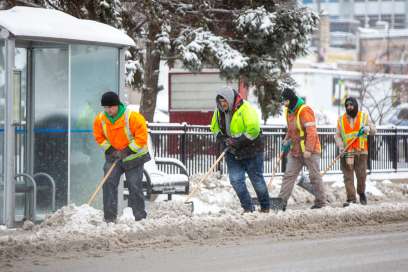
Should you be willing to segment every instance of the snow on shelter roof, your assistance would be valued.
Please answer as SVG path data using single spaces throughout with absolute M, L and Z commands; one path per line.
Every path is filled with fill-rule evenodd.
M 63 12 L 57 10 L 17 6 L 11 9 L 0 11 L 0 27 L 4 28 L 17 38 L 56 40 L 60 41 L 64 40 L 74 42 L 86 42 L 106 44 L 120 46 L 135 46 L 134 41 L 127 35 L 118 29 L 105 24 L 90 20 L 79 19 Z

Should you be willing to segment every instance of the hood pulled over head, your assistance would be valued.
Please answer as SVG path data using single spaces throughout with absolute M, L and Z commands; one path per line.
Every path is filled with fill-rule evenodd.
M 232 111 L 237 93 L 234 89 L 229 87 L 225 87 L 217 91 L 216 101 L 218 109 L 221 111 L 224 111 L 221 106 L 219 102 L 220 97 L 221 98 L 226 100 L 228 104 L 228 110 L 226 111 Z

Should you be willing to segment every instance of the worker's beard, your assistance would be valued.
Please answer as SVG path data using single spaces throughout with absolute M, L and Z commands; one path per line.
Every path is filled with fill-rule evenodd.
M 353 107 L 353 109 L 346 109 L 347 114 L 351 117 L 354 118 L 356 117 L 358 112 L 358 108 L 357 107 Z

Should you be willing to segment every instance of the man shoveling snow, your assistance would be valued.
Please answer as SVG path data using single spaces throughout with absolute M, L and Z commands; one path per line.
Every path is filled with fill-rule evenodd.
M 129 109 L 122 103 L 121 103 L 117 94 L 113 92 L 106 92 L 102 97 L 101 104 L 104 108 L 104 112 L 99 113 L 95 119 L 94 124 L 94 134 L 96 141 L 105 152 L 106 161 L 103 169 L 107 179 L 103 186 L 103 198 L 104 218 L 106 222 L 115 222 L 117 218 L 118 202 L 118 188 L 121 175 L 125 173 L 129 188 L 129 193 L 128 204 L 132 209 L 136 221 L 146 218 L 145 206 L 142 183 L 144 163 L 150 160 L 147 144 L 148 135 L 145 118 L 140 114 Z
M 239 199 L 244 212 L 253 212 L 255 208 L 245 183 L 245 173 L 247 173 L 257 195 L 261 207 L 260 212 L 269 212 L 270 206 L 268 189 L 263 176 L 263 151 L 264 145 L 261 132 L 259 118 L 254 108 L 246 101 L 244 101 L 236 91 L 230 88 L 225 88 L 218 91 L 216 99 L 217 107 L 212 119 L 211 126 L 211 131 L 217 135 L 217 140 L 222 143 L 224 147 L 229 147 L 225 157 L 228 168 L 230 182 L 234 189 Z

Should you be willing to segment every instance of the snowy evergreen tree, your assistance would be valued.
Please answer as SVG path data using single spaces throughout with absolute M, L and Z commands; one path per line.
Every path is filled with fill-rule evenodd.
M 306 8 L 297 6 L 297 1 L 268 0 L 118 0 L 25 0 L 30 3 L 60 10 L 79 18 L 95 20 L 123 29 L 135 40 L 137 47 L 131 48 L 126 56 L 127 83 L 142 91 L 141 111 L 148 121 L 152 121 L 156 105 L 156 98 L 159 90 L 158 81 L 160 61 L 165 59 L 171 67 L 175 60 L 180 60 L 186 68 L 192 71 L 199 71 L 205 66 L 220 68 L 221 75 L 228 79 L 240 79 L 248 85 L 255 86 L 264 121 L 270 115 L 279 112 L 278 99 L 280 95 L 281 86 L 294 84 L 287 74 L 297 56 L 305 54 L 309 35 L 313 32 L 318 21 L 318 16 Z
M 176 59 L 181 60 L 185 68 L 194 71 L 200 71 L 205 65 L 219 68 L 221 75 L 228 79 L 241 79 L 249 86 L 255 86 L 258 99 L 262 109 L 264 121 L 270 115 L 279 112 L 278 102 L 282 84 L 294 84 L 286 74 L 297 56 L 305 54 L 309 35 L 313 32 L 318 21 L 318 17 L 311 11 L 303 7 L 297 7 L 296 1 L 246 0 L 145 0 L 143 1 L 122 1 L 124 8 L 124 25 L 129 35 L 142 44 L 139 50 L 131 50 L 132 57 L 137 60 L 138 67 L 143 69 L 134 74 L 132 83 L 142 88 L 142 97 L 141 110 L 150 122 L 153 118 L 158 88 L 157 83 L 160 60 L 167 60 L 171 66 Z
M 70 14 L 78 18 L 94 20 L 120 28 L 122 27 L 121 11 L 121 4 L 120 0 L 89 0 L 85 1 L 81 0 L 43 0 L 43 5 L 48 8 L 57 9 Z

